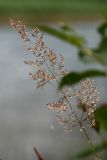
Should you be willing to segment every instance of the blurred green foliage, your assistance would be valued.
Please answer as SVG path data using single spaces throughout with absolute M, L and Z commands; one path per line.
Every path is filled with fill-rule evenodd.
M 85 43 L 84 38 L 76 33 L 72 27 L 72 29 L 68 28 L 66 28 L 66 30 L 70 30 L 72 32 L 68 33 L 65 33 L 61 30 L 57 30 L 51 27 L 45 25 L 41 25 L 41 27 L 39 24 L 38 28 L 42 29 L 41 30 L 50 34 L 53 36 L 57 36 L 56 37 L 61 39 L 68 43 L 69 43 L 77 47 L 83 47 L 81 46 Z
M 81 160 L 88 157 L 86 156 L 90 156 L 92 153 L 91 149 L 89 148 L 84 149 L 86 150 L 79 152 L 81 153 L 76 153 L 78 154 L 69 159 L 72 160 L 70 159 L 75 160 Z M 95 148 L 96 152 L 103 151 L 101 150 L 106 150 L 107 148 L 107 142 L 103 142 L 103 143 L 95 145 Z
M 88 71 L 78 72 L 71 72 L 69 73 L 61 79 L 59 86 L 60 89 L 66 85 L 71 85 L 69 86 L 74 85 L 84 79 L 90 77 L 105 77 L 106 75 L 107 74 L 103 71 L 97 70 L 86 70 Z
M 107 104 L 105 105 L 103 105 L 98 108 L 95 112 L 95 118 L 96 116 L 97 121 L 99 121 L 100 126 L 106 130 L 107 130 Z
M 25 14 L 42 15 L 49 15 L 46 17 L 53 15 L 67 15 L 71 16 L 74 12 L 74 14 L 82 15 L 80 14 L 84 15 L 84 13 L 93 16 L 96 14 L 103 13 L 101 14 L 107 13 L 107 1 L 105 0 L 65 0 L 45 0 L 0 0 L 0 14 L 5 15 L 15 14 L 13 15 L 21 14 Z

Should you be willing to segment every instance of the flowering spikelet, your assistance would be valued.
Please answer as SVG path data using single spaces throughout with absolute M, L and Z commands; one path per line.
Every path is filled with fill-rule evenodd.
M 56 54 L 57 53 L 55 53 L 51 50 L 49 49 L 47 53 L 47 56 L 51 64 L 55 65 L 56 63 L 56 58 L 57 60 Z
M 70 132 L 72 131 L 72 127 L 76 126 L 77 124 L 75 116 L 73 110 L 72 106 L 67 102 L 72 96 L 72 94 L 70 88 L 65 87 L 60 93 L 59 96 L 60 94 L 60 98 L 58 99 L 61 99 L 56 102 L 50 103 L 47 104 L 49 109 L 56 112 L 57 114 L 56 118 L 57 118 L 58 123 L 62 125 L 63 126 L 64 126 L 66 132 Z
M 72 128 L 76 126 L 77 124 L 77 122 L 75 118 L 75 114 L 72 112 L 70 113 L 66 114 L 68 115 L 62 114 L 60 114 L 56 116 L 57 120 L 59 123 L 60 124 L 63 126 L 64 126 L 66 132 L 68 133 L 72 131 Z
M 17 31 L 21 36 L 21 38 L 25 41 L 29 41 L 28 35 L 27 34 L 27 30 L 25 25 L 21 24 L 21 23 L 19 20 L 16 24 L 15 20 L 14 22 L 13 19 L 10 19 L 10 23 L 13 29 Z
M 30 60 L 26 61 L 24 61 L 25 64 L 30 65 L 34 67 L 40 67 L 44 64 L 43 63 L 42 61 L 34 60 L 36 61 Z
M 61 111 L 65 111 L 68 107 L 69 109 L 69 105 L 67 103 L 63 103 L 65 102 L 59 100 L 58 102 L 50 103 L 48 103 L 48 107 L 49 109 L 57 112 Z
M 79 96 L 79 98 L 81 102 L 85 107 L 87 115 L 89 120 L 90 126 L 95 126 L 95 123 L 94 112 L 96 109 L 96 105 L 99 100 L 99 92 L 95 85 L 93 80 L 87 79 L 86 80 L 81 82 L 80 88 L 78 90 L 77 89 L 75 94 L 78 98 Z
M 28 74 L 32 77 L 33 80 L 37 80 L 37 88 L 42 87 L 51 80 L 55 79 L 53 78 L 55 77 L 49 74 L 44 70 L 40 69 L 42 70 L 37 70 L 37 72 Z

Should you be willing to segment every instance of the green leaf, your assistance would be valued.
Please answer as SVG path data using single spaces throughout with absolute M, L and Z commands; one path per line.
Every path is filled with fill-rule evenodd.
M 73 160 L 77 160 L 81 159 L 84 160 L 82 159 L 92 155 L 93 153 L 91 149 L 88 148 L 83 151 L 79 153 L 71 158 Z M 96 152 L 97 152 L 107 149 L 107 142 L 103 142 L 105 143 L 95 145 L 95 148 Z
M 106 37 L 102 38 L 102 39 L 97 50 L 96 51 L 101 54 L 106 54 L 107 56 L 107 37 Z
M 98 122 L 99 122 L 100 126 L 101 127 L 105 129 L 106 131 L 107 129 L 107 105 L 106 105 L 99 107 L 95 112 L 95 117 Z
M 71 72 L 64 76 L 61 80 L 59 85 L 59 89 L 65 86 L 66 85 L 73 85 L 84 79 L 88 77 L 95 77 L 106 76 L 106 73 L 104 71 L 96 70 L 86 70 L 88 71 L 80 72 Z
M 45 26 L 41 25 L 37 27 L 40 27 L 38 28 L 45 32 L 50 34 L 67 42 L 74 45 L 74 46 L 79 47 L 79 48 L 83 46 L 85 41 L 83 37 L 73 33 L 73 34 L 64 33 L 63 31 L 60 31 L 54 28 L 47 26 L 43 25 Z
M 99 26 L 98 31 L 104 38 L 106 35 L 107 25 L 107 21 L 104 22 Z
M 70 31 L 75 32 L 75 29 L 67 24 L 66 23 L 62 23 L 61 25 L 60 23 L 60 28 L 64 31 Z
M 106 55 L 106 59 L 107 57 L 107 20 L 104 21 L 106 22 L 104 22 L 99 26 L 98 31 L 100 33 L 101 37 L 101 39 L 97 49 L 96 50 L 97 53 L 102 55 Z

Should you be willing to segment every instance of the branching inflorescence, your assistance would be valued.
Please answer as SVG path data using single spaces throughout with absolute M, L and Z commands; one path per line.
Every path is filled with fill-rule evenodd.
M 100 160 L 99 156 L 96 153 L 95 148 L 92 141 L 88 135 L 85 128 L 84 127 L 83 122 L 87 120 L 88 120 L 90 126 L 95 126 L 95 120 L 94 113 L 96 109 L 96 105 L 100 99 L 99 92 L 95 85 L 94 81 L 90 79 L 85 79 L 87 80 L 82 81 L 77 89 L 73 89 L 66 87 L 60 90 L 59 94 L 59 98 L 57 102 L 48 103 L 47 105 L 49 109 L 55 112 L 56 112 L 56 119 L 58 120 L 59 124 L 63 125 L 65 129 L 65 131 L 70 132 L 71 132 L 73 127 L 78 126 L 80 127 L 80 131 L 83 132 L 88 142 L 89 143 L 96 160 Z M 24 61 L 24 63 L 33 67 L 33 72 L 29 73 L 32 79 L 36 81 L 37 83 L 37 88 L 42 88 L 49 83 L 52 87 L 57 88 L 60 78 L 67 74 L 67 71 L 65 70 L 64 63 L 64 58 L 61 54 L 60 57 L 57 57 L 57 54 L 54 52 L 49 48 L 48 48 L 43 39 L 43 33 L 41 33 L 37 27 L 33 30 L 31 34 L 28 34 L 25 24 L 24 26 L 20 21 L 16 22 L 12 19 L 10 19 L 10 23 L 13 29 L 17 31 L 20 35 L 24 43 L 26 49 L 34 56 L 32 60 Z M 71 102 L 73 97 L 79 98 L 80 104 L 85 107 L 84 108 L 83 112 L 81 114 L 81 118 L 78 117 Z M 85 119 L 83 116 L 85 113 Z
M 34 68 L 34 72 L 29 74 L 33 80 L 36 80 L 37 84 L 37 88 L 42 88 L 48 83 L 54 87 L 58 84 L 60 78 L 65 75 L 67 74 L 67 72 L 64 67 L 64 58 L 61 54 L 60 57 L 57 57 L 57 54 L 47 47 L 43 39 L 43 33 L 40 32 L 38 28 L 35 28 L 30 35 L 28 33 L 25 25 L 23 25 L 20 21 L 16 22 L 12 19 L 10 21 L 12 28 L 16 30 L 20 35 L 23 41 L 24 41 L 25 47 L 30 53 L 34 55 L 34 56 L 33 60 L 24 61 L 25 64 L 30 65 Z M 84 119 L 79 120 L 76 115 L 74 109 L 71 104 L 71 98 L 75 97 L 79 98 L 80 102 L 84 105 L 85 109 L 86 117 L 88 117 L 84 120 L 87 120 L 88 119 L 90 127 L 91 126 L 95 126 L 95 123 L 94 112 L 96 108 L 96 105 L 99 100 L 99 92 L 95 85 L 93 80 L 87 79 L 79 83 L 80 84 L 79 88 L 74 91 L 67 87 L 62 89 L 61 90 L 59 94 L 60 96 L 58 101 L 57 102 L 49 103 L 47 105 L 49 109 L 56 112 L 56 117 L 59 123 L 63 125 L 66 131 L 70 132 L 74 126 L 80 125 L 82 126 Z

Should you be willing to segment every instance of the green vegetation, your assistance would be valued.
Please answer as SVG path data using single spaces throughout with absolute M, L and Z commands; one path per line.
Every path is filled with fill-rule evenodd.
M 95 16 L 100 13 L 103 14 L 107 13 L 107 1 L 103 0 L 102 1 L 94 0 L 57 0 L 22 0 L 0 0 L 0 14 L 3 15 L 10 15 L 14 14 L 15 15 L 22 14 L 24 15 L 29 14 L 38 16 L 42 16 L 46 15 L 50 16 L 54 15 L 59 16 L 64 16 L 66 15 L 70 17 L 71 16 L 74 14 L 75 15 L 84 15 L 85 12 L 85 15 Z

